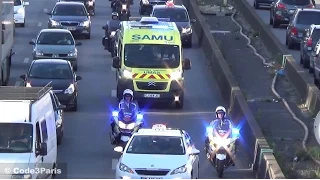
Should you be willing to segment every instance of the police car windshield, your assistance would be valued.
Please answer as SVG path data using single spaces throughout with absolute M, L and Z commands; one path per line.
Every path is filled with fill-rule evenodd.
M 184 155 L 185 153 L 185 149 L 183 141 L 181 137 L 169 136 L 155 136 L 137 135 L 136 137 L 135 135 L 127 149 L 126 153 L 135 154 L 156 154 L 175 155 Z
M 124 50 L 124 62 L 125 66 L 135 68 L 176 68 L 179 66 L 180 62 L 180 55 L 179 46 L 175 45 L 150 44 L 126 44 Z
M 71 79 L 73 78 L 71 69 L 69 65 L 67 64 L 62 64 L 46 63 L 42 63 L 38 62 L 40 63 L 34 63 L 31 68 L 29 73 L 29 77 L 31 78 L 44 79 Z
M 56 16 L 87 16 L 86 9 L 85 11 L 84 5 L 72 4 L 68 5 L 64 4 L 57 4 L 54 9 L 52 14 Z
M 0 153 L 27 153 L 32 152 L 33 132 L 33 127 L 31 124 L 13 123 L 0 123 Z
M 62 32 L 42 32 L 39 36 L 37 40 L 37 44 L 44 45 L 74 45 L 74 40 L 71 34 L 70 33 Z
M 189 18 L 188 18 L 186 10 L 182 9 L 178 9 L 172 8 L 174 9 L 168 8 L 164 9 L 155 9 L 154 12 L 153 16 L 159 18 L 170 18 L 170 21 L 175 22 L 189 22 Z

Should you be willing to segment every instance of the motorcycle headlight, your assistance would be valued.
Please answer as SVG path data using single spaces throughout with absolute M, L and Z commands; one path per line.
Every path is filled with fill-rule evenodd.
M 182 166 L 178 168 L 177 168 L 171 172 L 171 175 L 177 174 L 184 173 L 187 171 L 187 167 L 188 166 L 184 165 Z
M 77 56 L 77 52 L 75 51 L 70 51 L 68 54 L 69 57 L 72 57 Z
M 87 3 L 89 6 L 93 6 L 93 1 L 87 1 Z
M 149 1 L 147 0 L 142 0 L 143 4 L 149 4 Z
M 178 72 L 173 72 L 170 74 L 170 78 L 173 80 L 177 80 L 181 78 L 182 78 L 182 73 L 177 71 Z
M 132 73 L 130 71 L 126 70 L 123 71 L 123 76 L 126 78 L 131 79 L 132 77 Z
M 122 9 L 126 10 L 127 9 L 127 5 L 125 4 L 123 4 L 122 7 Z
M 32 87 L 29 81 L 28 83 L 27 81 L 26 86 L 27 87 Z
M 51 25 L 54 26 L 59 26 L 60 24 L 60 22 L 52 20 L 51 21 Z
M 214 144 L 215 143 L 220 147 L 226 146 L 230 144 L 231 140 L 232 139 L 227 138 L 229 139 L 215 138 L 214 140 Z
M 125 172 L 129 173 L 134 174 L 133 170 L 124 164 L 122 163 L 120 163 L 119 166 L 119 170 Z
M 118 121 L 119 123 L 119 127 L 122 129 L 126 128 L 126 123 L 125 125 L 122 121 Z
M 188 28 L 182 28 L 182 33 L 191 33 L 192 31 L 191 27 L 186 27 Z
M 31 174 L 12 174 L 11 179 L 32 179 L 32 178 Z
M 36 51 L 35 54 L 37 56 L 43 56 L 43 53 L 38 51 Z
M 116 32 L 114 31 L 112 31 L 111 34 L 111 36 L 115 36 Z
M 75 88 L 74 84 L 70 84 L 70 86 L 63 92 L 66 94 L 73 94 L 75 90 Z
M 83 26 L 88 27 L 90 25 L 90 21 L 88 20 L 83 22 L 82 23 L 81 21 L 80 26 Z
M 127 125 L 126 129 L 133 129 L 135 127 L 135 123 L 129 123 L 131 124 Z
M 16 12 L 19 14 L 24 14 L 25 13 L 24 8 L 19 8 Z

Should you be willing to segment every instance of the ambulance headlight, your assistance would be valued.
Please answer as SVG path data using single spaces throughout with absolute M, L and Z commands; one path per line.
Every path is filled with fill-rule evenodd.
M 132 73 L 130 71 L 126 70 L 123 71 L 123 76 L 126 78 L 131 79 L 132 77 Z
M 186 27 L 188 28 L 182 28 L 182 33 L 191 33 L 192 31 L 191 27 Z
M 173 80 L 177 80 L 181 78 L 182 78 L 182 73 L 178 71 L 177 72 L 173 72 L 170 74 L 170 78 Z

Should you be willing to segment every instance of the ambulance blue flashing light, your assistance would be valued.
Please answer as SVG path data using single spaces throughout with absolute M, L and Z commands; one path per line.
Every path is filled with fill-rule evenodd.
M 140 23 L 147 24 L 158 24 L 159 22 L 158 18 L 154 17 L 142 17 L 140 21 Z

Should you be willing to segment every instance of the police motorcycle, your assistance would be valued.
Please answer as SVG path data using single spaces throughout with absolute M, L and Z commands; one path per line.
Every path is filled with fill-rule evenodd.
M 222 130 L 219 130 L 218 133 L 220 135 L 214 136 L 214 131 L 213 127 L 207 127 L 206 132 L 209 139 L 209 144 L 205 148 L 205 150 L 207 158 L 215 168 L 218 174 L 218 178 L 222 178 L 225 169 L 226 169 L 231 166 L 234 166 L 235 154 L 235 147 L 238 141 L 239 137 L 239 130 L 235 128 L 232 129 L 232 136 L 230 137 L 224 137 L 226 131 Z
M 120 146 L 124 148 L 132 135 L 132 134 L 136 132 L 142 127 L 143 123 L 143 115 L 139 112 L 125 112 L 125 110 L 122 110 L 118 111 L 113 111 L 112 114 L 111 121 L 115 123 L 114 127 L 111 133 L 110 134 L 110 138 L 111 144 L 115 145 L 115 147 L 116 147 Z
M 102 29 L 105 30 L 105 36 L 102 37 L 102 44 L 105 48 L 105 50 L 108 50 L 111 54 L 112 57 L 115 57 L 116 55 L 117 50 L 115 47 L 115 45 L 117 45 L 118 34 L 120 26 L 120 22 L 114 21 L 108 21 L 107 25 L 103 26 Z

